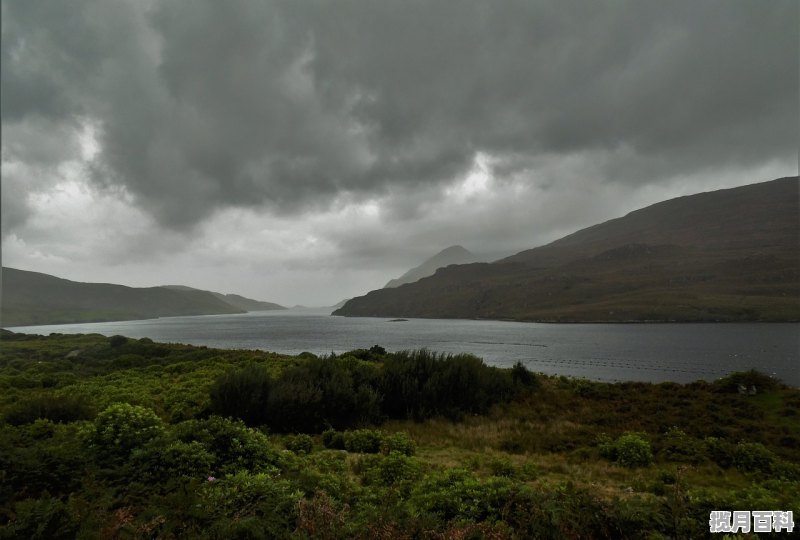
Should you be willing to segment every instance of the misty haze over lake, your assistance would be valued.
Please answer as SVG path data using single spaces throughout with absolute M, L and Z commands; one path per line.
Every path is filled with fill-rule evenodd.
M 688 382 L 700 379 L 713 380 L 731 372 L 755 368 L 794 386 L 800 386 L 800 374 L 797 368 L 800 357 L 800 325 L 747 323 L 719 324 L 545 324 L 496 321 L 417 319 L 394 322 L 383 318 L 331 317 L 328 310 L 295 309 L 290 311 L 166 318 L 135 321 L 17 327 L 16 332 L 47 334 L 52 332 L 118 334 L 136 338 L 148 337 L 156 341 L 177 342 L 220 348 L 258 349 L 290 354 L 308 351 L 317 354 L 337 353 L 378 344 L 391 351 L 422 348 L 443 352 L 469 352 L 481 357 L 490 365 L 509 367 L 518 360 L 532 371 L 610 381 Z

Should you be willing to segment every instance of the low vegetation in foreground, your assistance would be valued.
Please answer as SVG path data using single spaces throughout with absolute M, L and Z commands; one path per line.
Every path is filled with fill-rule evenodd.
M 432 538 L 708 538 L 710 510 L 792 510 L 800 517 L 800 392 L 756 372 L 738 373 L 713 383 L 609 384 L 533 374 L 520 365 L 510 369 L 491 368 L 471 355 L 441 355 L 425 351 L 389 353 L 379 347 L 320 358 L 308 353 L 292 357 L 256 351 L 229 351 L 96 335 L 27 336 L 3 331 L 0 348 L 0 538 Z

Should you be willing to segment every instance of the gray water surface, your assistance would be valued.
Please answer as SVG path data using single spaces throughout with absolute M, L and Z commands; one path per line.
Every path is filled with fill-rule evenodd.
M 791 323 L 671 324 L 551 324 L 444 319 L 411 319 L 397 323 L 385 318 L 331 317 L 328 310 L 296 310 L 255 312 L 245 314 L 178 317 L 133 321 L 17 327 L 12 331 L 37 334 L 62 333 L 100 333 L 108 336 L 118 334 L 135 338 L 148 337 L 156 341 L 184 343 L 231 349 L 257 349 L 292 354 L 308 351 L 319 354 L 365 348 L 378 344 L 391 351 L 420 348 L 446 352 L 469 352 L 481 357 L 490 365 L 510 366 L 518 360 L 533 371 L 608 381 L 688 382 L 700 379 L 713 380 L 731 372 L 755 368 L 794 386 L 800 386 L 800 325 Z

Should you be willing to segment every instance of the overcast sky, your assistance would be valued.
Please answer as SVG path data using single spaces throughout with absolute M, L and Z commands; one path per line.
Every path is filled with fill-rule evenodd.
M 142 286 L 176 283 L 288 304 L 325 305 L 377 288 L 451 244 L 497 256 L 540 245 L 578 229 L 673 196 L 764 181 L 798 173 L 798 2 L 794 0 L 557 0 L 304 1 L 132 0 L 2 1 L 2 265 L 49 273 L 70 279 Z

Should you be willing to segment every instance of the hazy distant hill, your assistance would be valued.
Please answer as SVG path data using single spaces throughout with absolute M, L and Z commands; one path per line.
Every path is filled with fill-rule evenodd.
M 433 275 L 437 269 L 448 266 L 452 264 L 463 264 L 477 262 L 477 257 L 460 245 L 457 245 L 446 248 L 438 253 L 418 266 L 410 270 L 397 279 L 390 280 L 383 288 L 394 288 L 404 284 L 416 282 L 420 279 Z
M 677 198 L 646 207 L 619 218 L 578 231 L 548 245 L 522 252 L 494 263 L 451 266 L 437 271 L 435 275 L 398 289 L 381 289 L 351 300 L 333 314 L 357 316 L 494 318 L 552 321 L 667 321 L 800 320 L 800 217 L 798 177 L 790 177 L 763 183 Z
M 338 302 L 332 306 L 330 306 L 330 308 L 337 309 L 345 305 L 350 299 L 348 298 L 346 299 L 344 299 Z
M 2 305 L 0 309 L 0 325 L 9 326 L 143 319 L 166 316 L 219 314 L 241 313 L 247 311 L 220 299 L 211 292 L 192 289 L 179 289 L 164 287 L 136 288 L 112 284 L 74 282 L 45 274 L 2 267 Z
M 209 292 L 221 300 L 235 307 L 245 311 L 262 311 L 283 310 L 287 307 L 274 303 L 256 300 L 245 297 L 235 294 L 226 294 L 210 291 L 204 291 L 186 286 L 176 285 L 167 285 L 166 288 L 178 290 L 191 290 L 205 292 Z

